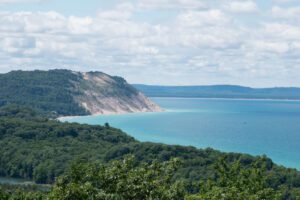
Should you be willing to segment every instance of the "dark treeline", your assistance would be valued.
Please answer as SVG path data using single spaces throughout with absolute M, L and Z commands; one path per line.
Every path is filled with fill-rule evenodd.
M 108 125 L 100 126 L 85 125 L 73 123 L 63 123 L 56 120 L 52 120 L 48 119 L 46 114 L 42 115 L 38 112 L 29 108 L 14 106 L 5 106 L 0 111 L 0 176 L 23 178 L 33 180 L 38 183 L 55 183 L 58 177 L 64 175 L 69 167 L 82 163 L 101 163 L 105 165 L 114 160 L 120 160 L 129 155 L 134 155 L 135 159 L 134 164 L 135 168 L 144 162 L 150 164 L 154 161 L 160 163 L 172 160 L 172 158 L 177 158 L 181 160 L 181 165 L 172 173 L 171 180 L 172 184 L 178 181 L 185 181 L 186 186 L 186 191 L 191 194 L 199 192 L 199 187 L 194 186 L 194 182 L 206 181 L 210 180 L 215 186 L 207 191 L 207 193 L 215 188 L 223 187 L 222 179 L 216 166 L 222 158 L 225 170 L 233 167 L 237 161 L 239 165 L 239 170 L 231 171 L 237 173 L 235 176 L 246 173 L 250 174 L 257 169 L 253 167 L 255 163 L 260 162 L 260 166 L 264 166 L 264 170 L 260 172 L 266 187 L 285 195 L 285 199 L 296 199 L 300 186 L 300 174 L 297 170 L 284 168 L 275 164 L 267 157 L 254 157 L 246 154 L 230 153 L 224 153 L 211 149 L 199 149 L 192 147 L 188 147 L 140 142 L 122 132 L 121 130 L 113 128 Z M 201 198 L 196 195 L 190 198 Z M 210 184 L 206 188 L 212 187 Z

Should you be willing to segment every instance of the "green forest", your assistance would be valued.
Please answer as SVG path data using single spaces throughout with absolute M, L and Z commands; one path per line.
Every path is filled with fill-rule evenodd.
M 289 169 L 275 164 L 265 156 L 251 156 L 246 154 L 230 153 L 224 153 L 211 149 L 202 149 L 137 141 L 120 130 L 113 128 L 108 124 L 101 126 L 84 125 L 75 123 L 64 123 L 48 118 L 47 113 L 41 113 L 33 109 L 20 106 L 11 105 L 0 108 L 0 176 L 29 179 L 39 183 L 53 185 L 47 190 L 40 190 L 35 187 L 1 185 L 0 199 L 192 199 L 296 199 L 300 197 L 300 172 L 294 169 Z
M 6 74 L 0 74 L 0 105 L 14 104 L 33 107 L 34 108 L 41 111 L 46 111 L 54 116 L 61 115 L 83 115 L 88 114 L 85 109 L 79 106 L 73 97 L 76 92 L 72 89 L 73 85 L 72 83 L 80 81 L 80 76 L 77 75 L 68 70 L 61 70 L 41 71 L 37 70 L 35 71 L 13 71 Z

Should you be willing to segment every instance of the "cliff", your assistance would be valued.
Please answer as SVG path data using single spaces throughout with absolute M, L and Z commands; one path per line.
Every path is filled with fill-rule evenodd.
M 123 78 L 117 77 L 113 77 L 103 73 L 99 72 L 89 72 L 87 73 L 78 73 L 83 78 L 81 82 L 75 83 L 75 84 L 79 91 L 79 95 L 75 96 L 76 101 L 89 112 L 92 114 L 118 114 L 140 112 L 154 112 L 161 111 L 161 108 L 149 99 L 142 93 L 126 82 Z

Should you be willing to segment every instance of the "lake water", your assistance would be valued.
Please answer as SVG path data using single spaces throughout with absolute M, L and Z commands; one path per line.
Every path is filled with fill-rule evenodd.
M 48 184 L 37 184 L 30 180 L 23 179 L 17 178 L 1 177 L 0 178 L 0 186 L 3 185 L 10 185 L 27 186 L 34 186 L 38 189 L 42 191 L 50 191 L 50 190 L 52 186 Z
M 201 99 L 169 98 L 151 98 L 167 111 L 160 113 L 144 113 L 120 115 L 72 117 L 63 120 L 74 122 L 103 125 L 106 121 L 112 126 L 122 129 L 130 135 L 141 141 L 146 141 L 159 142 L 169 144 L 192 145 L 200 148 L 211 147 L 222 151 L 248 153 L 254 155 L 260 155 L 264 154 L 273 159 L 276 163 L 300 169 L 300 101 L 253 100 Z
M 23 179 L 12 178 L 6 177 L 8 178 L 4 177 L 0 177 L 0 186 L 1 184 L 16 185 L 34 185 L 35 183 L 31 181 Z

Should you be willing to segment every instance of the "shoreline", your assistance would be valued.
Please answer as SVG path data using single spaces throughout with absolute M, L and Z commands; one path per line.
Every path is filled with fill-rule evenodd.
M 300 102 L 300 99 L 262 99 L 252 98 L 254 99 L 248 98 L 221 98 L 203 97 L 157 97 L 159 96 L 151 97 L 151 96 L 147 98 L 151 98 L 170 99 L 197 99 L 202 100 L 200 99 L 207 100 L 226 100 L 231 101 L 229 100 L 236 101 L 272 101 L 276 102 L 280 101 L 285 102 Z M 162 109 L 162 111 L 146 111 L 134 112 L 130 112 L 124 113 L 126 112 L 114 113 L 97 113 L 88 115 L 84 115 L 80 116 L 79 115 L 69 116 L 65 116 L 57 117 L 56 120 L 60 120 L 59 121 L 71 118 L 81 117 L 94 116 L 117 116 L 130 114 L 147 113 L 159 113 L 168 111 L 166 109 Z
M 119 113 L 107 113 L 103 114 L 102 112 L 102 114 L 98 113 L 88 115 L 84 115 L 80 116 L 81 115 L 69 116 L 65 116 L 57 117 L 56 120 L 60 120 L 59 121 L 72 118 L 82 117 L 86 117 L 91 116 L 91 117 L 98 116 L 116 116 L 132 114 L 147 113 L 160 113 L 168 111 L 166 109 L 162 109 L 162 111 L 147 111 L 133 112 L 123 113 L 125 112 Z

